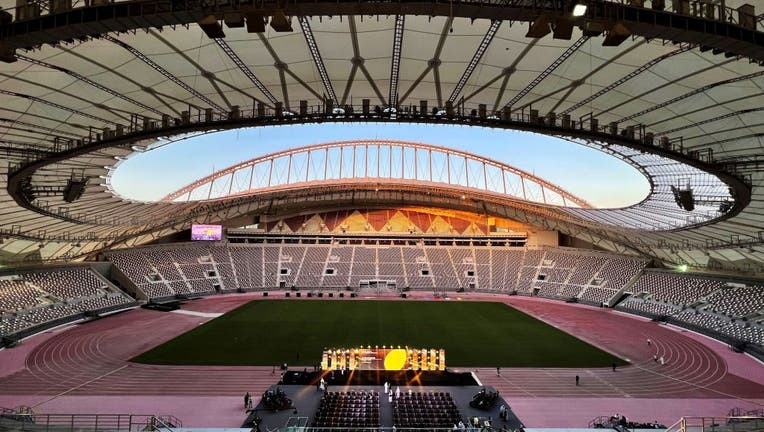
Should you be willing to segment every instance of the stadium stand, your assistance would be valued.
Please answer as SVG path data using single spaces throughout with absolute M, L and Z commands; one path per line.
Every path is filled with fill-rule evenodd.
M 636 297 L 630 297 L 619 304 L 619 309 L 639 314 L 650 316 L 661 316 L 672 315 L 682 310 L 675 305 L 647 301 Z
M 724 314 L 731 317 L 744 317 L 748 315 L 758 313 L 764 310 L 764 285 L 737 286 L 728 286 L 721 289 L 706 297 L 704 300 L 709 306 L 708 308 L 714 312 Z
M 268 289 L 291 287 L 314 289 L 358 289 L 367 280 L 381 280 L 393 283 L 400 290 L 462 289 L 486 292 L 502 292 L 599 305 L 609 305 L 623 311 L 651 317 L 668 317 L 675 323 L 715 334 L 722 338 L 761 345 L 764 339 L 761 323 L 764 318 L 764 298 L 761 284 L 731 283 L 726 279 L 656 270 L 646 270 L 647 262 L 639 258 L 561 247 L 521 247 L 453 245 L 416 243 L 402 244 L 352 244 L 328 243 L 295 245 L 272 243 L 237 244 L 220 243 L 213 245 L 188 243 L 149 247 L 113 252 L 107 256 L 134 284 L 141 299 L 161 298 L 185 293 L 184 288 L 193 293 L 210 293 L 217 284 L 229 289 L 233 284 L 241 289 Z M 7 301 L 24 302 L 23 297 Z
M 159 246 L 114 252 L 106 256 L 131 280 L 145 298 L 165 297 L 183 293 L 184 285 L 175 282 L 186 281 L 194 293 L 210 292 L 210 285 L 221 285 L 225 291 L 237 287 L 243 289 L 301 288 L 358 289 L 363 282 L 378 280 L 394 283 L 398 288 L 455 290 L 459 288 L 489 292 L 507 292 L 516 290 L 522 295 L 532 295 L 535 289 L 540 290 L 539 295 L 554 298 L 576 298 L 596 304 L 609 301 L 625 284 L 636 276 L 647 263 L 637 259 L 605 254 L 594 255 L 564 248 L 531 249 L 483 246 L 405 245 L 358 245 L 334 244 L 287 245 L 260 243 L 251 245 L 232 244 L 215 246 L 214 252 L 207 246 L 196 244 L 179 244 L 171 246 Z M 587 285 L 595 279 L 608 287 Z M 173 253 L 163 252 L 161 248 L 178 248 Z M 579 266 L 584 269 L 585 276 L 579 276 Z M 158 259 L 166 260 L 155 264 Z
M 731 282 L 727 279 L 710 277 L 705 275 L 681 274 L 649 270 L 644 272 L 630 290 L 634 293 L 618 304 L 617 309 L 654 318 L 660 317 L 672 323 L 684 326 L 724 340 L 732 344 L 743 342 L 764 346 L 764 328 L 761 323 L 764 318 L 764 287 L 757 283 L 746 284 L 739 282 Z
M 634 293 L 642 294 L 649 299 L 672 303 L 678 306 L 689 305 L 698 301 L 703 297 L 707 296 L 722 288 L 723 282 L 719 280 L 661 272 L 645 272 L 635 284 L 632 289 Z
M 0 337 L 43 330 L 51 325 L 56 325 L 83 317 L 85 313 L 101 312 L 130 306 L 134 304 L 131 298 L 112 285 L 88 267 L 77 267 L 11 274 L 0 277 Z

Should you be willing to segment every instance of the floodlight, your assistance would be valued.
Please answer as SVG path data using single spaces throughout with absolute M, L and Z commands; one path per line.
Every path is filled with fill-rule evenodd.
M 689 269 L 688 268 L 687 264 L 682 264 L 678 266 L 677 267 L 677 271 L 681 272 L 685 272 Z
M 585 15 L 587 10 L 587 5 L 582 3 L 576 3 L 571 14 L 575 17 L 580 17 Z

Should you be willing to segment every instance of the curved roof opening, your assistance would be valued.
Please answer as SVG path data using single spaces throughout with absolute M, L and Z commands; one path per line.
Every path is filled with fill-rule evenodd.
M 114 192 L 124 198 L 137 201 L 156 202 L 186 186 L 227 168 L 264 155 L 313 144 L 352 139 L 371 140 L 385 139 L 432 144 L 459 152 L 466 152 L 513 167 L 565 190 L 596 208 L 618 208 L 633 205 L 643 200 L 651 190 L 647 179 L 634 167 L 614 156 L 560 139 L 537 134 L 475 127 L 441 126 L 402 124 L 391 125 L 381 124 L 367 125 L 337 124 L 248 129 L 213 133 L 174 141 L 158 142 L 147 151 L 134 153 L 124 160 L 119 161 L 108 179 Z M 542 190 L 534 180 L 523 182 L 509 174 L 502 176 L 499 170 L 483 169 L 479 161 L 461 162 L 462 157 L 453 153 L 450 158 L 427 155 L 425 151 L 404 150 L 344 152 L 336 149 L 310 161 L 304 156 L 294 156 L 293 165 L 284 158 L 276 159 L 272 172 L 265 173 L 265 165 L 250 169 L 240 169 L 224 180 L 209 184 L 205 192 L 197 191 L 179 199 L 193 201 L 217 198 L 264 186 L 284 183 L 288 177 L 305 176 L 310 181 L 321 177 L 350 179 L 354 155 L 359 172 L 353 176 L 358 178 L 365 164 L 369 165 L 368 177 L 399 177 L 403 179 L 424 179 L 503 192 L 522 199 L 556 205 L 581 207 L 572 201 L 560 199 L 560 194 Z

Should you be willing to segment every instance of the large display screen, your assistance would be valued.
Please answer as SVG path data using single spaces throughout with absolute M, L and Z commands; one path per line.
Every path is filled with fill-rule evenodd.
M 210 241 L 216 241 L 222 239 L 222 225 L 213 225 L 193 224 L 191 228 L 191 240 Z
M 374 370 L 445 370 L 445 350 L 439 349 L 390 348 L 382 348 L 360 347 L 356 348 L 330 349 L 323 352 L 321 365 L 322 369 Z

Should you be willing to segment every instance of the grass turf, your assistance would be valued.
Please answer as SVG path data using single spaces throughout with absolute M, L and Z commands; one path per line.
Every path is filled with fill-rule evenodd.
M 425 348 L 445 348 L 448 366 L 527 367 L 606 367 L 614 363 L 621 365 L 626 363 L 618 358 L 530 316 L 502 303 L 455 301 L 324 301 L 273 300 L 250 302 L 134 358 L 133 362 L 153 364 L 200 365 L 276 365 L 284 362 L 297 365 L 318 364 L 323 347 L 352 347 L 362 345 L 395 345 Z

